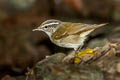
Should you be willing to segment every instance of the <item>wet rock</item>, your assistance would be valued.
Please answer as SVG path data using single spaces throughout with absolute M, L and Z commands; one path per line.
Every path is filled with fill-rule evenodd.
M 103 76 L 102 71 L 99 70 L 95 67 L 93 68 L 89 66 L 79 66 L 71 64 L 66 64 L 62 63 L 62 59 L 66 56 L 65 55 L 61 53 L 57 53 L 59 54 L 56 54 L 45 59 L 37 63 L 34 69 L 34 73 L 35 77 L 36 80 L 103 80 Z
M 58 53 L 54 55 L 50 56 L 45 59 L 41 61 L 36 64 L 33 70 L 34 72 L 35 80 L 66 80 L 109 80 L 107 79 L 114 80 L 119 80 L 120 78 L 119 76 L 120 72 L 120 60 L 119 56 L 116 56 L 119 49 L 118 49 L 120 45 L 119 41 L 117 42 L 111 43 L 107 43 L 106 45 L 102 47 L 98 47 L 94 49 L 95 51 L 96 49 L 97 53 L 93 58 L 90 58 L 90 60 L 83 62 L 85 64 L 77 64 L 67 63 L 63 62 L 63 60 L 66 56 L 62 53 Z

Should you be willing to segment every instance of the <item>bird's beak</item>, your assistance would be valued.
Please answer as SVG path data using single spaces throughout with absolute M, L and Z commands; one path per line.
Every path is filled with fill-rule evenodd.
M 33 31 L 43 31 L 42 27 L 41 29 L 41 24 L 39 27 L 32 30 Z
M 42 31 L 42 29 L 40 28 L 36 28 L 36 29 L 31 30 L 33 31 Z
M 34 29 L 31 31 L 36 31 L 40 29 Z

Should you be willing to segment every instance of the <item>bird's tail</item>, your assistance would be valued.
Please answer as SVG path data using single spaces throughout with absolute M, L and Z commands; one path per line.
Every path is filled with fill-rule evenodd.
M 97 24 L 91 25 L 88 27 L 82 29 L 79 33 L 85 32 L 96 29 L 105 25 L 109 23 L 105 23 L 103 24 Z

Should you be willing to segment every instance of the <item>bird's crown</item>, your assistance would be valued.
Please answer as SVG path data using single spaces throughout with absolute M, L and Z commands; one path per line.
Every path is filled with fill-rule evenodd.
M 56 25 L 60 24 L 62 22 L 60 20 L 50 19 L 51 20 L 47 20 L 43 22 L 40 26 L 40 28 L 41 28 L 54 27 Z

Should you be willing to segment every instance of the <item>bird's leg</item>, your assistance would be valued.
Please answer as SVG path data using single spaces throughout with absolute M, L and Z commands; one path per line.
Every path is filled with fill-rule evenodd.
M 77 48 L 74 48 L 74 51 L 71 51 L 68 56 L 66 56 L 63 60 L 63 62 L 75 62 L 73 61 L 77 53 L 81 52 L 80 51 L 83 47 L 83 45 L 81 45 Z
M 79 44 L 78 48 L 76 48 L 74 49 L 76 53 L 80 52 L 81 50 L 87 46 L 88 42 L 88 40 L 87 40 L 83 42 L 85 43 L 80 45 Z
M 84 47 L 81 45 L 75 50 L 75 53 L 81 52 L 79 51 Z

